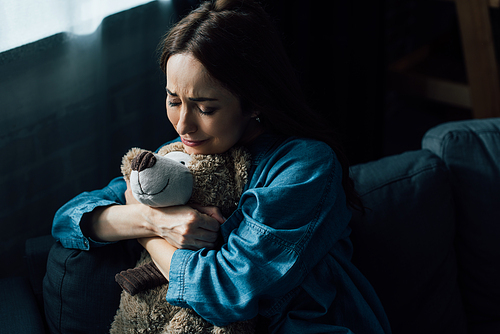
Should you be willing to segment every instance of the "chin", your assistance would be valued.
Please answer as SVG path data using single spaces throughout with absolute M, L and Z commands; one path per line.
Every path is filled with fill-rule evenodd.
M 184 150 L 185 148 L 186 153 L 191 154 L 200 154 L 204 155 L 209 154 L 214 154 L 210 149 L 206 147 L 201 147 L 205 145 L 202 145 L 195 147 L 184 145 Z
M 218 154 L 223 153 L 230 149 L 232 147 L 216 147 L 209 145 L 203 144 L 203 145 L 192 147 L 184 145 L 184 148 L 187 154 L 198 154 L 203 155 L 214 154 Z

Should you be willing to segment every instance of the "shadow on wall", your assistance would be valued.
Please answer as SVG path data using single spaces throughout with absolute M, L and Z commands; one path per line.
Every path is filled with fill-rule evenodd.
M 0 233 L 0 277 L 22 274 L 24 269 L 23 258 L 25 240 L 34 236 L 49 234 L 54 213 L 65 202 L 79 193 L 104 187 L 111 178 L 120 175 L 121 156 L 133 145 L 153 150 L 176 135 L 165 116 L 164 95 L 164 79 L 157 62 L 157 47 L 163 35 L 177 18 L 172 2 L 156 1 L 105 18 L 96 32 L 90 35 L 78 36 L 62 33 L 0 54 L 0 150 L 3 161 L 0 167 Z

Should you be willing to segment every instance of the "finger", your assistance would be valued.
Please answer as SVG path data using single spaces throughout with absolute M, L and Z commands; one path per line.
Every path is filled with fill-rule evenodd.
M 201 213 L 205 214 L 216 220 L 219 224 L 223 224 L 224 223 L 226 219 L 223 217 L 221 212 L 219 208 L 215 207 L 205 207 L 197 205 L 192 205 L 192 207 Z
M 186 238 L 182 238 L 179 240 L 174 240 L 167 237 L 163 238 L 172 245 L 177 248 L 183 249 L 198 250 L 202 248 L 209 248 L 211 249 L 215 247 L 215 243 L 218 237 L 215 234 L 215 240 L 213 237 L 209 237 L 205 236 L 200 238 L 198 235 L 195 237 Z
M 205 218 L 200 221 L 199 228 L 213 233 L 214 232 L 218 232 L 220 229 L 220 225 L 221 225 L 220 221 L 207 215 Z
M 217 221 L 221 226 L 226 220 L 226 219 L 218 209 L 217 211 L 212 214 L 210 214 L 211 217 L 217 220 Z
M 199 228 L 197 231 L 193 236 L 193 237 L 196 241 L 200 241 L 205 242 L 212 243 L 216 241 L 218 237 L 218 233 L 216 232 L 211 231 Z

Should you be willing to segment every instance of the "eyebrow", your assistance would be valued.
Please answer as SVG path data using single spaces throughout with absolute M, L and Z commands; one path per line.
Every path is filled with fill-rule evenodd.
M 192 97 L 193 98 L 188 98 L 190 101 L 197 102 L 213 101 L 217 101 L 218 100 L 214 98 L 200 97 L 196 98 Z M 178 94 L 171 92 L 167 87 L 166 89 L 167 93 L 172 96 L 177 97 L 178 97 Z

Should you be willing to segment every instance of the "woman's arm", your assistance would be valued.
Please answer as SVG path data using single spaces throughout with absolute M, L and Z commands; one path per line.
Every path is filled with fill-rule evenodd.
M 151 256 L 153 261 L 159 269 L 163 275 L 168 280 L 169 276 L 171 260 L 175 251 L 178 249 L 162 238 L 156 237 L 151 238 L 143 238 L 137 239 L 141 244 L 148 252 Z
M 220 224 L 216 219 L 189 206 L 179 206 L 164 208 L 153 208 L 140 204 L 130 204 L 126 205 L 114 205 L 94 210 L 87 220 L 82 223 L 82 233 L 96 241 L 106 242 L 149 237 L 161 237 L 177 248 L 193 249 L 208 248 L 213 248 L 217 237 Z
M 129 183 L 127 181 L 127 190 L 125 191 L 126 205 L 115 205 L 99 208 L 93 211 L 88 220 L 83 222 L 82 230 L 84 234 L 97 241 L 108 242 L 130 239 L 154 237 L 160 237 L 176 248 L 198 249 L 206 247 L 212 248 L 216 240 L 222 217 L 218 211 L 208 208 L 204 210 L 200 207 L 194 208 L 190 206 L 177 206 L 162 208 L 153 208 L 139 203 L 132 195 Z
M 86 215 L 80 224 L 83 235 L 99 242 L 112 242 L 121 240 L 157 236 L 157 228 L 145 218 L 147 217 L 147 209 L 138 204 L 132 205 L 112 205 L 104 207 L 98 207 Z
M 104 189 L 83 193 L 67 203 L 57 212 L 54 221 L 52 232 L 55 239 L 60 241 L 64 247 L 88 250 L 93 242 L 97 244 L 129 239 L 158 236 L 163 238 L 176 247 L 180 248 L 197 249 L 204 247 L 213 247 L 220 227 L 216 213 L 203 213 L 196 209 L 189 206 L 181 206 L 166 208 L 153 208 L 137 203 L 131 195 L 123 178 L 116 178 Z

